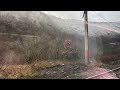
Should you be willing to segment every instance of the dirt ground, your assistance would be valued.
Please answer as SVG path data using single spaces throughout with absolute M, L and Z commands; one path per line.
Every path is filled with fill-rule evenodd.
M 82 63 L 75 63 L 77 64 L 62 65 L 57 65 L 52 67 L 46 68 L 43 70 L 42 68 L 41 72 L 42 74 L 36 78 L 45 79 L 89 79 L 87 78 L 92 79 L 118 79 L 118 78 L 114 72 L 109 72 L 110 69 L 101 68 L 96 66 L 88 66 Z M 98 75 L 101 74 L 103 75 Z M 97 77 L 92 77 L 95 76 Z M 102 74 L 103 73 L 105 74 Z M 99 76 L 96 76 L 97 75 Z M 90 78 L 91 77 L 93 78 Z
M 0 78 L 15 79 L 89 79 L 87 78 L 92 79 L 118 79 L 117 74 L 114 72 L 107 73 L 100 75 L 98 74 L 100 74 L 106 72 L 108 72 L 110 70 L 107 65 L 98 66 L 97 64 L 97 66 L 93 65 L 92 66 L 88 66 L 83 63 L 79 62 L 75 62 L 59 61 L 40 61 L 42 62 L 37 62 L 30 65 L 5 65 L 3 66 L 1 71 L 0 72 Z M 96 76 L 94 75 L 99 75 L 100 76 L 94 77 L 92 76 Z M 93 78 L 90 78 L 91 77 Z

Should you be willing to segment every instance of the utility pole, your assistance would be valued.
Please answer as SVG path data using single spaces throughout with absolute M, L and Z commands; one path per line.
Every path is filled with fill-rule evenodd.
M 88 35 L 88 15 L 87 10 L 86 12 L 85 10 L 83 15 L 85 20 L 85 64 L 89 64 L 89 41 L 88 38 L 89 40 Z

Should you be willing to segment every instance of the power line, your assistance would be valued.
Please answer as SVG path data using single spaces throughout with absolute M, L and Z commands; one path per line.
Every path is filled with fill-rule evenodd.
M 120 33 L 120 31 L 109 28 L 104 27 L 99 25 L 96 25 L 92 23 L 89 23 L 89 25 L 95 26 L 106 30 L 118 33 Z M 5 35 L 10 35 L 17 36 L 30 37 L 39 37 L 41 36 L 29 35 L 24 35 L 16 34 L 4 33 L 0 33 L 2 36 L 2 34 Z M 85 31 L 81 31 L 81 33 L 83 32 Z M 75 31 L 80 31 L 78 30 L 77 30 Z M 82 23 L 84 23 L 83 21 Z
M 101 18 L 106 22 L 109 22 L 106 18 L 102 16 L 95 11 L 91 11 L 93 12 Z M 109 23 L 109 25 L 111 25 L 115 27 L 120 28 L 114 24 L 110 23 L 112 24 Z
M 35 38 L 36 37 L 37 38 L 41 36 L 28 35 L 24 35 L 16 34 L 4 33 L 0 33 L 0 35 L 10 35 L 17 36 L 28 37 Z

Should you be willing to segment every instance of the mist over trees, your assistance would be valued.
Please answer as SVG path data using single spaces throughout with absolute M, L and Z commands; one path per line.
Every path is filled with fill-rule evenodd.
M 74 60 L 83 60 L 84 58 L 84 23 L 78 20 L 64 20 L 53 16 L 49 16 L 41 12 L 40 12 L 35 15 L 35 12 L 24 12 L 22 15 L 22 12 L 0 12 L 0 61 L 6 61 L 6 65 L 8 63 L 30 63 L 41 60 Z M 94 36 L 95 35 L 90 35 L 89 39 L 90 49 L 90 58 L 94 58 L 99 57 L 106 53 L 110 52 L 111 46 L 108 44 L 114 40 L 112 37 L 118 34 L 114 33 L 114 34 L 110 32 L 99 29 L 97 30 L 100 31 L 106 35 L 99 35 L 101 34 Z M 94 31 L 94 33 L 97 32 L 96 28 L 92 27 L 90 27 L 90 33 Z M 106 37 L 107 33 L 110 33 L 109 37 Z M 113 51 L 117 53 L 119 52 L 117 51 Z

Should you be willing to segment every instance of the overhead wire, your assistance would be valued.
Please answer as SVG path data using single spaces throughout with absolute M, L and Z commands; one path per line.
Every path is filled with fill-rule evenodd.
M 95 11 L 91 11 L 94 13 L 104 20 L 105 22 L 109 22 L 109 20 L 108 20 L 103 16 L 102 16 L 98 13 Z M 117 28 L 119 28 L 119 27 L 112 23 L 108 23 L 108 25 L 111 25 Z

